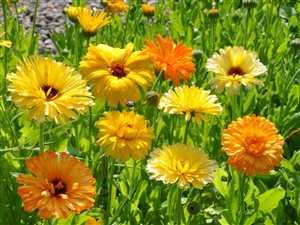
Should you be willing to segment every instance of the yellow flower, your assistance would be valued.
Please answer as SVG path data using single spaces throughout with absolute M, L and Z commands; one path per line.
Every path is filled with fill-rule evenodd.
M 71 6 L 69 7 L 64 9 L 64 10 L 66 13 L 71 22 L 76 23 L 78 22 L 78 19 L 77 19 L 79 12 L 82 8 L 83 7 L 77 7 Z
M 92 185 L 97 181 L 93 178 L 92 171 L 82 162 L 80 162 L 75 158 L 64 152 L 61 154 L 59 159 L 54 151 L 46 151 L 45 153 L 41 153 L 39 157 L 35 156 L 25 161 L 28 168 L 35 176 L 31 175 L 20 174 L 16 181 L 21 184 L 26 184 L 18 188 L 18 195 L 22 198 L 24 205 L 24 211 L 31 212 L 38 208 L 39 210 L 37 215 L 48 220 L 53 215 L 57 219 L 67 218 L 70 214 L 70 210 L 77 214 L 78 214 L 83 210 L 92 208 L 94 205 L 94 198 L 96 194 L 96 187 Z
M 88 219 L 85 223 L 85 225 L 101 225 L 101 221 L 99 219 L 97 222 L 95 218 L 92 218 Z
M 158 106 L 160 109 L 164 108 L 164 112 L 167 112 L 171 114 L 181 114 L 185 113 L 185 118 L 188 122 L 192 116 L 195 116 L 196 122 L 200 125 L 203 119 L 206 123 L 208 120 L 204 114 L 210 114 L 215 115 L 219 114 L 222 110 L 220 103 L 214 103 L 218 98 L 214 95 L 209 95 L 210 91 L 203 90 L 203 88 L 199 88 L 194 86 L 191 87 L 185 86 L 181 87 L 176 87 L 175 92 L 171 90 L 167 93 L 166 93 L 161 97 L 160 102 Z
M 129 6 L 125 4 L 123 0 L 102 0 L 101 3 L 105 8 L 108 12 L 112 14 L 113 17 L 115 12 L 116 13 L 117 13 L 119 17 L 122 11 L 127 11 L 129 7 Z
M 247 51 L 242 47 L 233 46 L 235 47 L 225 47 L 225 49 L 220 49 L 220 55 L 215 52 L 211 59 L 210 57 L 206 64 L 206 69 L 210 72 L 217 74 L 217 76 L 209 80 L 208 84 L 212 84 L 212 88 L 217 90 L 215 92 L 221 93 L 226 86 L 228 89 L 229 95 L 235 95 L 239 94 L 240 90 L 240 84 L 242 84 L 248 88 L 251 92 L 253 89 L 253 84 L 260 85 L 258 86 L 264 87 L 263 82 L 255 77 L 267 72 L 267 68 L 255 57 L 257 56 L 255 52 Z
M 86 36 L 91 37 L 96 35 L 97 29 L 98 29 L 106 25 L 111 22 L 110 19 L 110 17 L 105 18 L 106 14 L 107 13 L 96 11 L 92 14 L 90 7 L 86 8 L 82 8 L 82 7 L 78 10 L 78 14 L 77 18 L 80 25 L 82 29 L 83 34 Z
M 150 61 L 146 52 L 144 51 L 133 51 L 134 44 L 130 43 L 123 49 L 115 48 L 101 44 L 97 46 L 90 45 L 88 49 L 87 55 L 83 56 L 83 61 L 80 62 L 80 66 L 81 72 L 84 76 L 84 78 L 95 84 L 91 92 L 102 101 L 106 100 L 109 106 L 117 107 L 119 101 L 124 108 L 126 105 L 126 101 L 138 102 L 141 97 L 139 86 L 146 92 L 146 86 L 151 86 L 151 81 L 155 81 L 155 76 L 150 66 Z
M 147 17 L 151 17 L 154 16 L 155 11 L 155 7 L 148 4 L 142 4 L 142 10 L 143 14 Z
M 202 189 L 206 184 L 211 182 L 215 178 L 213 173 L 217 168 L 217 164 L 213 161 L 209 159 L 207 154 L 201 149 L 187 145 L 178 143 L 170 146 L 165 146 L 161 149 L 157 148 L 152 152 L 150 154 L 150 158 L 147 162 L 146 170 L 151 174 L 150 179 L 161 181 L 165 184 L 173 183 L 178 182 L 178 184 L 181 189 L 190 187 L 190 182 L 196 189 Z
M 153 128 L 146 127 L 149 121 L 145 120 L 143 116 L 136 114 L 133 111 L 129 112 L 123 111 L 122 113 L 118 111 L 114 111 L 110 112 L 105 112 L 103 117 L 98 120 L 96 127 L 100 129 L 97 138 L 99 138 L 97 144 L 101 147 L 107 147 L 106 152 L 106 156 L 111 156 L 116 159 L 120 158 L 124 163 L 128 160 L 130 156 L 135 160 L 142 159 L 146 156 L 151 148 L 151 139 L 154 139 Z
M 174 84 L 179 87 L 180 83 L 178 74 L 181 76 L 185 83 L 187 83 L 187 79 L 191 79 L 191 75 L 188 73 L 192 73 L 196 71 L 194 62 L 192 63 L 193 58 L 191 57 L 193 53 L 192 49 L 186 48 L 181 41 L 178 45 L 174 44 L 172 37 L 168 38 L 168 37 L 164 40 L 160 35 L 156 35 L 156 39 L 158 46 L 152 41 L 146 38 L 145 41 L 148 46 L 143 47 L 148 53 L 151 59 L 154 63 L 156 69 L 160 71 L 163 70 L 164 74 L 166 80 L 169 79 L 173 80 Z
M 238 171 L 245 173 L 249 176 L 253 176 L 256 174 L 266 174 L 270 172 L 270 170 L 274 169 L 274 165 L 279 166 L 283 158 L 282 156 L 283 152 L 282 146 L 284 145 L 284 139 L 281 135 L 277 134 L 278 131 L 270 121 L 263 117 L 254 115 L 250 116 L 245 116 L 242 118 L 238 118 L 237 121 L 233 121 L 223 133 L 222 143 L 223 147 L 222 150 L 229 156 L 228 163 Z
M 0 40 L 0 46 L 4 46 L 8 48 L 10 48 L 12 44 L 12 42 L 8 40 Z M 2 38 L 2 36 L 6 33 L 4 32 L 0 32 L 0 38 Z
M 54 119 L 57 124 L 61 124 L 61 118 L 67 122 L 70 118 L 77 119 L 78 117 L 76 113 L 71 109 L 74 109 L 82 114 L 86 112 L 90 106 L 94 104 L 85 81 L 81 79 L 81 75 L 72 68 L 68 67 L 63 63 L 56 62 L 50 59 L 32 56 L 28 58 L 24 58 L 24 63 L 19 61 L 17 68 L 18 72 L 8 74 L 7 79 L 12 82 L 12 85 L 8 87 L 8 90 L 12 92 L 12 101 L 22 110 L 31 109 L 27 117 L 28 120 L 35 119 L 39 123 L 44 123 L 46 115 L 50 122 Z

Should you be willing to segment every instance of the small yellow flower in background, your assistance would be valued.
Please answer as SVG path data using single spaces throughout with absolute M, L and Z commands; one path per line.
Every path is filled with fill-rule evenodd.
M 112 14 L 113 17 L 116 12 L 119 15 L 117 16 L 121 16 L 120 12 L 124 11 L 124 12 L 128 10 L 129 6 L 125 4 L 123 0 L 102 0 L 101 3 L 108 12 Z
M 99 101 L 107 101 L 108 106 L 117 107 L 119 101 L 124 108 L 126 106 L 126 102 L 130 101 L 135 102 L 139 101 L 141 97 L 139 86 L 146 92 L 147 86 L 151 86 L 151 82 L 156 79 L 151 67 L 151 62 L 146 52 L 144 51 L 133 51 L 134 44 L 130 43 L 123 49 L 115 48 L 101 44 L 97 46 L 90 45 L 87 54 L 83 57 L 83 61 L 80 62 L 80 69 L 85 79 L 95 84 L 91 92 L 101 100 Z
M 172 37 L 164 39 L 160 35 L 156 35 L 156 40 L 158 47 L 151 39 L 145 39 L 145 41 L 148 46 L 143 47 L 148 53 L 155 66 L 156 70 L 160 71 L 163 70 L 164 74 L 166 80 L 169 79 L 173 80 L 174 84 L 179 87 L 180 82 L 178 74 L 181 76 L 185 83 L 187 83 L 187 80 L 191 78 L 191 75 L 188 73 L 192 73 L 196 71 L 192 56 L 193 54 L 193 50 L 184 46 L 182 42 L 176 45 L 173 41 Z
M 96 11 L 93 14 L 92 12 L 90 8 L 91 7 L 86 8 L 82 8 L 82 7 L 78 10 L 78 14 L 77 18 L 80 25 L 82 29 L 83 34 L 86 36 L 91 37 L 96 35 L 97 29 L 98 29 L 106 25 L 111 22 L 110 19 L 110 17 L 105 18 L 106 14 L 107 13 Z
M 107 148 L 105 152 L 106 156 L 111 156 L 116 159 L 120 158 L 124 163 L 131 157 L 135 160 L 144 159 L 148 152 L 151 148 L 151 139 L 154 139 L 153 128 L 147 127 L 149 121 L 145 120 L 144 116 L 139 115 L 134 113 L 133 111 L 129 112 L 123 111 L 122 113 L 118 111 L 114 111 L 110 112 L 105 112 L 103 117 L 98 120 L 96 127 L 100 129 L 97 138 L 100 138 L 97 142 L 98 145 L 103 148 L 107 146 Z
M 100 220 L 96 221 L 96 219 L 95 218 L 92 218 L 88 219 L 85 223 L 85 225 L 101 225 L 102 224 Z
M 81 7 L 70 6 L 70 7 L 64 9 L 64 11 L 67 15 L 71 22 L 76 23 L 78 22 L 78 19 L 77 19 L 79 11 L 83 8 Z
M 155 7 L 151 5 L 147 4 L 142 4 L 142 11 L 145 16 L 150 18 L 150 17 L 154 16 L 155 12 Z
M 22 198 L 24 205 L 24 211 L 31 212 L 38 208 L 39 210 L 37 215 L 48 220 L 53 215 L 57 219 L 63 219 L 70 216 L 70 210 L 77 214 L 86 209 L 91 209 L 94 205 L 94 198 L 96 195 L 96 187 L 92 186 L 96 181 L 93 177 L 92 172 L 89 168 L 75 158 L 64 152 L 58 157 L 55 152 L 50 150 L 43 153 L 38 157 L 35 156 L 26 160 L 27 168 L 36 176 L 20 174 L 16 181 L 21 184 L 26 184 L 18 188 L 18 195 Z
M 208 17 L 211 19 L 215 19 L 220 17 L 220 13 L 218 9 L 210 9 L 208 12 Z
M 250 116 L 245 116 L 242 118 L 238 118 L 237 121 L 233 121 L 223 133 L 222 142 L 223 147 L 222 149 L 229 157 L 228 162 L 231 167 L 235 167 L 238 172 L 245 173 L 249 176 L 253 176 L 256 174 L 266 174 L 273 170 L 275 166 L 279 166 L 281 161 L 283 160 L 283 151 L 284 139 L 281 135 L 277 134 L 278 130 L 275 128 L 274 124 L 265 118 L 254 115 Z
M 89 106 L 94 104 L 91 93 L 87 90 L 89 89 L 86 85 L 86 81 L 81 79 L 83 77 L 72 68 L 67 66 L 63 63 L 57 62 L 53 60 L 39 56 L 36 57 L 32 56 L 28 58 L 24 58 L 25 63 L 18 61 L 17 72 L 8 74 L 7 79 L 12 82 L 12 85 L 7 88 L 12 94 L 12 101 L 22 110 L 31 109 L 27 117 L 28 120 L 34 119 L 39 123 L 43 123 L 45 120 L 45 116 L 50 121 L 54 120 L 57 124 L 61 124 L 61 118 L 67 122 L 70 118 L 77 119 L 78 115 L 71 109 L 73 109 L 82 114 L 88 111 Z
M 8 40 L 0 40 L 0 46 L 4 46 L 8 48 L 10 48 L 12 46 L 12 42 Z M 2 36 L 6 33 L 4 32 L 0 32 L 0 38 L 2 38 Z
M 171 114 L 185 114 L 185 118 L 188 122 L 192 116 L 195 116 L 197 124 L 201 125 L 200 124 L 203 119 L 206 123 L 208 120 L 204 114 L 209 114 L 216 115 L 221 113 L 222 109 L 220 103 L 214 103 L 217 101 L 217 97 L 214 95 L 210 95 L 210 91 L 203 90 L 203 88 L 199 88 L 194 86 L 191 87 L 185 86 L 181 87 L 175 87 L 175 91 L 169 90 L 169 92 L 164 94 L 161 98 L 158 107 L 160 109 L 164 108 L 164 112 L 167 112 Z
M 178 143 L 170 146 L 165 146 L 161 149 L 157 148 L 152 152 L 150 154 L 150 158 L 147 162 L 146 170 L 151 174 L 150 179 L 161 181 L 165 184 L 173 183 L 178 182 L 178 184 L 181 189 L 185 188 L 189 188 L 191 183 L 196 189 L 201 189 L 207 184 L 211 182 L 215 177 L 213 173 L 218 167 L 216 163 L 208 158 L 208 156 L 202 149 Z
M 206 64 L 206 69 L 210 72 L 217 74 L 217 76 L 209 80 L 208 84 L 212 84 L 212 88 L 217 90 L 215 92 L 221 93 L 225 87 L 228 88 L 229 95 L 236 95 L 240 93 L 240 84 L 242 84 L 248 88 L 251 92 L 253 89 L 253 84 L 260 85 L 258 86 L 264 87 L 263 82 L 255 77 L 267 72 L 267 68 L 256 58 L 257 54 L 255 52 L 247 51 L 242 47 L 233 46 L 235 47 L 225 47 L 225 49 L 220 49 L 220 55 L 215 52 L 211 59 L 210 57 Z

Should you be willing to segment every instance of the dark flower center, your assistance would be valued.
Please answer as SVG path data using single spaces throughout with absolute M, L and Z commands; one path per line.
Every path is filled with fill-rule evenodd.
M 51 86 L 45 85 L 47 86 L 43 86 L 42 89 L 44 92 L 46 96 L 46 99 L 47 101 L 52 100 L 58 95 L 59 91 Z
M 120 63 L 113 63 L 110 68 L 110 73 L 114 76 L 118 77 L 119 78 L 125 77 L 127 73 L 127 72 L 124 65 Z
M 239 75 L 244 75 L 245 74 L 241 68 L 239 67 L 234 67 L 232 68 L 228 71 L 229 76 L 230 75 L 234 75 L 232 76 Z
M 58 180 L 54 180 L 53 182 L 52 180 L 50 187 L 51 185 L 51 192 L 52 196 L 59 197 L 60 194 L 65 194 L 66 190 L 66 186 L 62 181 Z

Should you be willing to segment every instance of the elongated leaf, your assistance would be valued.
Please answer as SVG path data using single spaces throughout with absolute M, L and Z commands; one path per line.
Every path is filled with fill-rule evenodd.
M 153 189 L 151 193 L 148 201 L 147 201 L 148 203 L 151 207 L 152 208 L 157 211 L 158 211 L 161 205 L 161 200 L 160 202 L 161 194 L 162 186 L 157 186 L 157 187 Z
M 136 210 L 139 202 L 139 200 L 142 194 L 145 190 L 148 185 L 148 182 L 145 180 L 144 180 L 140 182 L 136 191 L 136 192 L 133 197 L 131 207 L 132 210 Z
M 214 186 L 216 187 L 223 197 L 225 197 L 226 193 L 226 190 L 228 185 L 227 181 L 228 177 L 228 174 L 222 169 L 220 168 L 219 167 L 215 173 L 215 177 L 216 176 L 214 180 L 213 181 Z M 224 181 L 222 180 L 226 179 L 226 181 Z
M 270 213 L 273 209 L 277 207 L 279 202 L 285 195 L 285 190 L 282 188 L 276 188 L 269 190 L 262 194 L 258 197 L 259 205 L 258 210 L 266 214 Z
M 298 112 L 294 114 L 290 117 L 288 119 L 284 125 L 282 129 L 281 134 L 282 135 L 286 138 L 288 137 L 289 132 L 293 129 L 300 129 L 300 112 Z

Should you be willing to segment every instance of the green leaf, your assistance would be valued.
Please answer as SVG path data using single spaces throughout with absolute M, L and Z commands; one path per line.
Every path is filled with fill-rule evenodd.
M 277 73 L 275 77 L 275 81 L 276 89 L 278 93 L 280 96 L 280 98 L 282 98 L 281 95 L 282 96 L 284 92 L 283 91 L 283 77 L 281 73 Z
M 285 137 L 286 139 L 288 136 L 289 132 L 293 129 L 300 129 L 300 112 L 293 114 L 292 116 L 288 118 L 288 119 L 283 126 L 281 133 L 281 135 Z
M 287 117 L 293 113 L 297 108 L 299 103 L 299 85 L 293 85 L 290 91 L 289 91 L 287 104 L 285 112 L 285 116 Z
M 160 202 L 161 196 L 162 186 L 158 186 L 156 187 L 152 190 L 150 194 L 149 199 L 147 202 L 150 206 L 152 208 L 156 211 L 158 211 L 160 209 L 161 205 L 161 200 Z
M 182 35 L 185 34 L 183 26 L 181 20 L 181 16 L 179 11 L 177 10 L 172 12 L 171 11 L 170 17 L 171 25 L 170 23 L 170 28 L 172 28 L 173 27 L 178 33 L 180 37 Z
M 255 108 L 257 104 L 257 95 L 256 90 L 251 91 L 253 92 L 249 92 L 249 94 L 244 103 L 243 106 L 244 115 L 247 115 L 252 113 Z
M 280 200 L 284 198 L 285 194 L 285 190 L 284 189 L 280 187 L 281 188 L 276 188 L 269 190 L 262 194 L 258 197 L 259 204 L 258 211 L 260 211 L 264 213 L 264 215 L 268 214 L 269 213 L 275 208 L 277 207 Z
M 136 191 L 133 197 L 131 207 L 132 210 L 137 210 L 137 207 L 139 203 L 140 198 L 143 192 L 144 192 L 148 185 L 148 182 L 145 180 L 142 181 L 141 180 Z
M 286 19 L 287 19 L 292 16 L 295 15 L 297 15 L 297 12 L 295 8 L 288 6 L 283 5 L 280 7 L 279 16 Z
M 177 197 L 177 183 L 176 183 L 172 185 L 168 194 L 167 199 L 167 205 L 168 209 L 167 210 L 167 214 L 169 215 L 170 221 L 172 217 L 173 219 L 174 209 L 176 205 Z
M 228 176 L 227 172 L 220 168 L 219 167 L 215 173 L 215 177 L 216 176 L 212 183 L 213 183 L 215 187 L 216 187 L 223 197 L 225 197 L 226 193 L 226 191 L 228 184 L 227 182 Z M 225 179 L 226 179 L 226 181 L 222 181 Z

